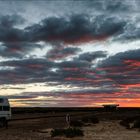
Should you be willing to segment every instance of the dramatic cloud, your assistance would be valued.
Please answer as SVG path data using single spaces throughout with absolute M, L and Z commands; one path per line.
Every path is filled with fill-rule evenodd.
M 15 15 L 7 15 L 5 16 L 0 17 L 0 43 L 1 41 L 0 47 L 1 47 L 0 51 L 0 55 L 3 57 L 19 57 L 19 58 L 23 57 L 30 51 L 36 48 L 41 48 L 42 46 L 38 44 L 32 43 L 34 42 L 29 42 L 25 32 L 26 31 L 16 28 L 16 25 L 22 24 L 24 21 L 24 20 L 21 16 Z
M 104 72 L 105 75 L 113 80 L 117 83 L 121 85 L 122 84 L 134 84 L 134 85 L 140 82 L 140 71 L 139 73 L 140 67 L 140 58 L 139 53 L 140 55 L 140 50 L 130 50 L 125 52 L 119 53 L 113 56 L 111 56 L 107 59 L 101 62 L 100 66 L 99 64 L 99 69 Z
M 17 15 L 8 15 L 4 16 L 0 16 L 0 23 L 1 29 L 2 27 L 6 29 L 7 28 L 11 28 L 16 25 L 23 24 L 25 21 L 21 16 Z
M 105 52 L 101 52 L 100 51 L 92 53 L 87 59 L 86 55 L 88 54 L 81 54 L 77 60 L 76 59 L 69 61 L 63 60 L 65 61 L 59 62 L 54 62 L 44 58 L 45 59 L 34 58 L 18 60 L 13 60 L 5 61 L 0 63 L 0 67 L 5 67 L 8 69 L 2 69 L 0 70 L 1 80 L 1 84 L 18 83 L 24 83 L 47 82 L 51 82 L 53 81 L 65 84 L 68 83 L 72 85 L 77 85 L 81 86 L 81 84 L 87 86 L 85 85 L 96 84 L 100 82 L 107 81 L 109 80 L 107 79 L 99 80 L 98 73 L 97 75 L 93 68 L 92 67 L 91 59 L 93 60 L 106 56 Z M 63 55 L 69 54 L 66 52 L 69 51 L 77 50 L 79 49 L 71 48 L 64 48 L 63 51 Z M 3 76 L 4 73 L 9 76 L 6 79 L 4 75 Z M 86 57 L 84 57 L 82 56 L 86 56 Z
M 97 17 L 93 19 L 88 15 L 73 15 L 71 16 L 66 18 L 52 17 L 44 19 L 40 24 L 36 24 L 27 28 L 26 29 L 28 33 L 28 35 L 31 41 L 58 41 L 70 44 L 73 43 L 81 43 L 90 41 L 95 40 L 102 40 L 107 38 L 113 35 L 123 31 L 123 27 L 125 26 L 126 22 L 115 18 L 113 17 L 107 17 L 103 15 Z
M 0 49 L 0 54 L 2 57 L 11 58 L 22 58 L 26 56 L 26 54 L 27 56 L 29 52 L 34 50 L 36 48 L 40 48 L 40 49 L 44 47 L 42 46 L 41 45 L 30 42 L 15 42 L 11 41 L 13 42 L 6 42 L 1 44 L 0 47 L 3 49 Z
M 1 56 L 6 57 L 10 56 L 11 57 L 23 57 L 25 54 L 34 49 L 42 46 L 35 43 L 42 41 L 51 43 L 58 42 L 67 43 L 65 44 L 82 43 L 96 40 L 98 41 L 103 40 L 111 36 L 122 32 L 126 22 L 122 20 L 120 20 L 114 17 L 99 16 L 91 18 L 89 15 L 72 15 L 68 17 L 50 17 L 43 20 L 38 24 L 33 25 L 24 29 L 19 29 L 13 26 L 22 23 L 23 19 L 20 16 L 14 15 L 11 16 L 4 16 L 0 18 L 0 35 L 1 47 L 3 48 L 1 51 Z M 74 50 L 65 48 L 63 51 L 55 56 L 54 51 L 55 53 L 55 49 L 50 52 L 49 57 L 53 56 L 54 54 L 54 57 L 59 58 L 57 57 L 63 58 L 63 53 L 67 52 L 66 56 L 70 54 L 75 53 Z M 56 51 L 58 50 L 55 45 Z M 79 51 L 77 50 L 75 49 L 75 51 Z
M 140 101 L 140 71 L 140 40 L 140 2 L 137 0 L 119 0 L 115 1 L 111 0 L 79 0 L 77 1 L 57 0 L 46 1 L 42 0 L 38 1 L 33 0 L 29 1 L 7 0 L 5 1 L 0 1 L 0 90 L 1 88 L 0 95 L 9 97 L 13 106 L 64 106 L 97 106 L 106 103 L 119 103 L 123 106 L 138 106 L 138 102 Z
M 46 55 L 47 59 L 52 60 L 57 60 L 64 59 L 70 56 L 76 55 L 77 53 L 81 51 L 79 48 L 75 48 L 69 47 L 65 48 L 65 47 L 59 44 L 58 44 L 54 46 L 53 46 L 51 50 L 49 51 L 48 51 Z
M 8 15 L 0 17 L 0 41 L 3 42 L 14 42 L 23 41 L 25 40 L 25 36 L 23 31 L 17 28 L 15 28 L 16 25 L 21 24 L 22 24 L 23 21 L 24 23 L 24 19 L 21 17 L 17 15 Z
M 84 61 L 88 61 L 89 62 L 93 61 L 98 58 L 102 58 L 107 56 L 106 52 L 102 51 L 95 51 L 97 52 L 89 53 L 90 52 L 79 55 L 78 59 Z

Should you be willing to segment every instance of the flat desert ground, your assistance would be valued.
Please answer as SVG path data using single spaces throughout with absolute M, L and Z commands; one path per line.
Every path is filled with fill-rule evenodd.
M 9 122 L 9 126 L 8 129 L 4 128 L 0 128 L 0 140 L 140 140 L 140 129 L 136 128 L 132 129 L 127 129 L 119 124 L 120 121 L 124 118 L 129 116 L 131 117 L 135 115 L 140 115 L 140 109 L 125 109 L 120 111 L 112 112 L 95 111 L 89 110 L 91 111 L 86 111 L 86 109 L 78 111 L 72 111 L 66 112 L 60 111 L 54 112 L 56 111 L 48 112 L 36 112 L 38 111 L 30 112 L 14 112 L 12 116 L 12 120 Z M 57 137 L 51 138 L 50 133 L 51 129 L 56 128 L 66 128 L 65 116 L 68 112 L 71 116 L 71 119 L 77 119 L 77 120 L 84 116 L 84 117 L 88 116 L 93 115 L 99 118 L 100 122 L 97 124 L 89 124 L 80 128 L 85 132 L 83 137 L 68 138 L 62 137 Z

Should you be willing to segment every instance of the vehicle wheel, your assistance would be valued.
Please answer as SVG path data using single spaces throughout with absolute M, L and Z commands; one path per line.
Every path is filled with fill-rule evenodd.
M 0 118 L 0 127 L 3 127 L 7 125 L 7 121 L 6 118 Z

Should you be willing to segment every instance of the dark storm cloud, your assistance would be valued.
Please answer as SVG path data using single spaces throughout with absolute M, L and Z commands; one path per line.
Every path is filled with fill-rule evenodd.
M 11 67 L 14 69 L 0 70 L 1 79 L 1 83 L 16 83 L 21 82 L 25 83 L 34 82 L 46 82 L 51 81 L 64 82 L 68 82 L 72 84 L 80 83 L 104 84 L 112 84 L 112 81 L 105 79 L 98 80 L 101 78 L 104 78 L 101 72 L 96 72 L 92 67 L 91 61 L 100 58 L 106 57 L 107 53 L 102 51 L 91 53 L 86 53 L 82 54 L 78 57 L 70 61 L 63 61 L 59 63 L 56 63 L 55 60 L 61 60 L 73 55 L 75 55 L 81 50 L 75 47 L 75 48 L 67 46 L 70 44 L 79 43 L 83 43 L 91 41 L 101 41 L 109 38 L 110 37 L 116 37 L 124 34 L 128 28 L 128 20 L 109 14 L 108 16 L 103 12 L 97 15 L 87 14 L 79 14 L 71 13 L 66 16 L 52 16 L 46 17 L 35 24 L 28 26 L 22 30 L 16 26 L 21 24 L 25 21 L 22 17 L 15 15 L 8 16 L 4 16 L 0 18 L 0 43 L 1 41 L 0 55 L 8 58 L 13 57 L 17 57 L 22 58 L 30 52 L 35 48 L 39 48 L 44 47 L 37 44 L 40 40 L 51 44 L 52 49 L 47 53 L 45 59 L 31 59 L 15 61 L 5 61 L 0 64 L 3 68 L 7 66 Z M 118 58 L 124 59 L 124 56 L 114 56 L 113 58 L 109 58 L 103 62 L 101 67 L 110 67 L 108 63 L 112 63 L 111 66 L 118 65 L 120 71 L 120 65 L 121 66 L 127 69 L 128 62 L 125 63 L 120 61 Z M 117 4 L 117 7 L 121 7 L 121 2 L 116 2 L 109 4 L 110 3 L 88 1 L 87 4 L 94 3 L 97 11 L 97 7 L 102 5 L 104 10 L 107 9 L 111 11 Z M 3 74 L 7 74 L 10 78 L 5 79 Z M 111 76 L 113 77 L 117 79 L 118 77 L 114 75 Z
M 14 60 L 9 61 L 11 60 L 7 61 L 5 61 L 0 63 L 1 66 L 9 66 L 17 68 L 20 67 L 18 68 L 23 67 L 28 67 L 32 69 L 39 68 L 43 68 L 41 67 L 45 66 L 49 68 L 53 66 L 53 62 L 50 62 L 45 59 L 41 59 L 37 58 L 39 59 L 34 59 L 30 58 L 30 59 Z
M 90 62 L 96 60 L 94 59 L 102 58 L 107 56 L 107 52 L 103 51 L 97 51 L 95 52 L 90 53 L 88 52 L 89 53 L 84 53 L 78 56 L 80 57 L 76 58 L 83 61 L 86 61 Z
M 21 25 L 24 20 L 21 16 L 15 15 L 7 15 L 3 16 L 0 16 L 0 41 L 3 42 L 13 42 L 24 41 L 26 40 L 26 36 L 24 34 L 23 30 L 21 30 L 17 28 L 14 27 L 17 25 Z
M 76 68 L 74 67 L 83 68 L 87 68 L 91 66 L 92 65 L 86 62 L 78 61 L 79 60 L 75 61 L 77 60 L 73 61 L 64 61 L 60 63 L 59 64 L 58 66 L 62 68 L 67 68 L 65 67 L 72 68 Z
M 68 47 L 65 48 L 65 47 L 59 44 L 60 45 L 56 45 L 52 47 L 52 49 L 47 52 L 46 57 L 47 59 L 51 60 L 55 60 L 64 59 L 68 57 L 76 54 L 80 51 L 82 50 L 80 48 Z
M 26 35 L 25 31 L 22 29 L 20 29 L 16 28 L 16 25 L 21 25 L 24 21 L 24 20 L 21 16 L 15 15 L 8 15 L 4 16 L 1 16 L 0 19 L 0 43 L 1 41 L 0 47 L 1 47 L 0 51 L 0 55 L 4 57 L 20 57 L 20 58 L 26 55 L 27 53 L 35 48 L 41 48 L 42 46 L 38 44 L 32 43 L 34 42 L 29 42 Z
M 1 71 L 0 69 L 0 84 L 2 84 L 25 83 L 44 82 L 50 82 L 52 81 L 62 83 L 60 82 L 64 82 L 65 77 L 70 76 L 71 76 L 71 72 L 64 72 L 62 69 L 68 64 L 75 67 L 84 67 L 85 65 L 85 63 L 81 63 L 69 62 L 56 63 L 48 61 L 45 59 L 25 59 L 23 60 L 12 60 L 1 62 L 0 65 L 2 67 L 7 67 L 7 70 L 2 69 Z M 52 70 L 56 68 L 57 68 L 57 72 Z M 6 78 L 5 76 L 6 74 Z M 13 69 L 10 69 L 11 68 Z
M 50 75 L 56 76 L 54 75 L 56 74 L 48 70 L 53 67 L 53 62 L 50 62 L 44 59 L 26 59 L 22 60 L 14 60 L 2 62 L 1 61 L 0 66 L 4 68 L 5 67 L 9 67 L 5 70 L 0 70 L 0 84 L 9 84 L 26 83 L 42 82 L 46 82 L 48 80 L 46 79 L 50 77 Z M 6 78 L 5 76 L 6 74 Z M 10 69 L 11 68 L 13 69 Z
M 20 17 L 22 16 L 16 15 L 6 15 L 4 16 L 0 16 L 0 26 L 4 28 L 10 28 L 16 25 L 20 25 L 24 23 L 25 22 L 24 18 Z
M 20 42 L 16 41 L 18 42 L 6 42 L 1 44 L 0 47 L 3 49 L 0 49 L 0 55 L 4 57 L 10 58 L 14 57 L 12 58 L 21 58 L 28 54 L 29 52 L 36 48 L 40 48 L 40 49 L 44 47 L 42 46 L 41 45 L 30 42 Z
M 87 42 L 93 40 L 101 40 L 118 33 L 121 33 L 123 30 L 124 25 L 125 27 L 126 22 L 118 19 L 114 17 L 99 16 L 95 17 L 97 18 L 91 19 L 89 15 L 73 15 L 71 16 L 66 18 L 54 17 L 50 17 L 45 19 L 39 24 L 32 25 L 31 27 L 26 28 L 26 30 L 28 33 L 28 37 L 29 37 L 31 41 L 60 41 L 66 43 L 80 43 Z
M 105 75 L 110 78 L 118 84 L 135 84 L 140 82 L 140 71 L 139 73 L 140 67 L 140 51 L 139 49 L 137 50 L 132 50 L 124 52 L 119 53 L 113 56 L 111 56 L 105 60 L 101 62 L 101 63 L 98 68 L 98 70 L 103 71 L 104 71 L 104 75 Z
M 123 62 L 126 62 L 124 61 L 131 60 L 135 60 L 140 61 L 140 57 L 139 53 L 140 55 L 140 50 L 138 49 L 134 50 L 132 50 L 124 52 L 117 53 L 116 55 L 112 56 L 111 56 L 107 59 L 102 62 L 101 65 L 103 67 L 119 66 L 123 66 L 127 64 Z
M 12 27 L 8 28 L 7 28 L 0 26 L 0 41 L 3 42 L 16 42 L 25 41 L 26 40 L 25 37 L 24 32 L 22 30 L 15 28 Z
M 20 29 L 16 28 L 16 24 L 21 24 L 23 20 L 21 16 L 14 15 L 9 16 L 4 16 L 0 18 L 0 38 L 2 49 L 0 50 L 0 54 L 4 57 L 22 57 L 26 54 L 31 51 L 35 48 L 42 47 L 41 45 L 35 44 L 39 41 L 44 41 L 49 43 L 54 44 L 54 42 L 59 42 L 71 44 L 74 43 L 82 43 L 94 40 L 99 40 L 97 41 L 103 40 L 111 36 L 123 31 L 123 27 L 125 26 L 126 22 L 113 17 L 99 16 L 92 18 L 88 15 L 72 15 L 68 17 L 50 17 L 43 20 L 39 23 L 31 26 L 24 29 Z M 67 55 L 71 53 L 72 54 L 78 52 L 78 49 L 71 48 L 64 48 L 56 57 L 58 57 L 64 53 Z M 54 52 L 57 46 L 53 45 L 54 47 Z M 53 53 L 49 54 L 51 58 L 51 54 L 53 58 Z M 55 57 L 55 53 L 54 56 Z
M 16 60 L 12 60 L 6 61 L 0 63 L 0 67 L 6 68 L 0 70 L 0 84 L 8 84 L 27 83 L 46 82 L 56 82 L 61 85 L 62 84 L 67 84 L 76 86 L 89 86 L 94 84 L 94 86 L 98 86 L 103 84 L 104 82 L 104 85 L 112 85 L 112 81 L 108 79 L 100 79 L 99 75 L 91 68 L 92 64 L 89 62 L 85 61 L 75 60 L 59 62 L 60 63 L 46 60 L 48 59 L 33 59 L 29 58 L 31 59 Z

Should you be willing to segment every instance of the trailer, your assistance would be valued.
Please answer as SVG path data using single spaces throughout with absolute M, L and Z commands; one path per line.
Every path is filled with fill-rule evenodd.
M 11 118 L 11 109 L 9 101 L 7 97 L 0 97 L 0 127 L 5 127 L 3 126 L 7 127 L 8 126 L 8 122 Z

